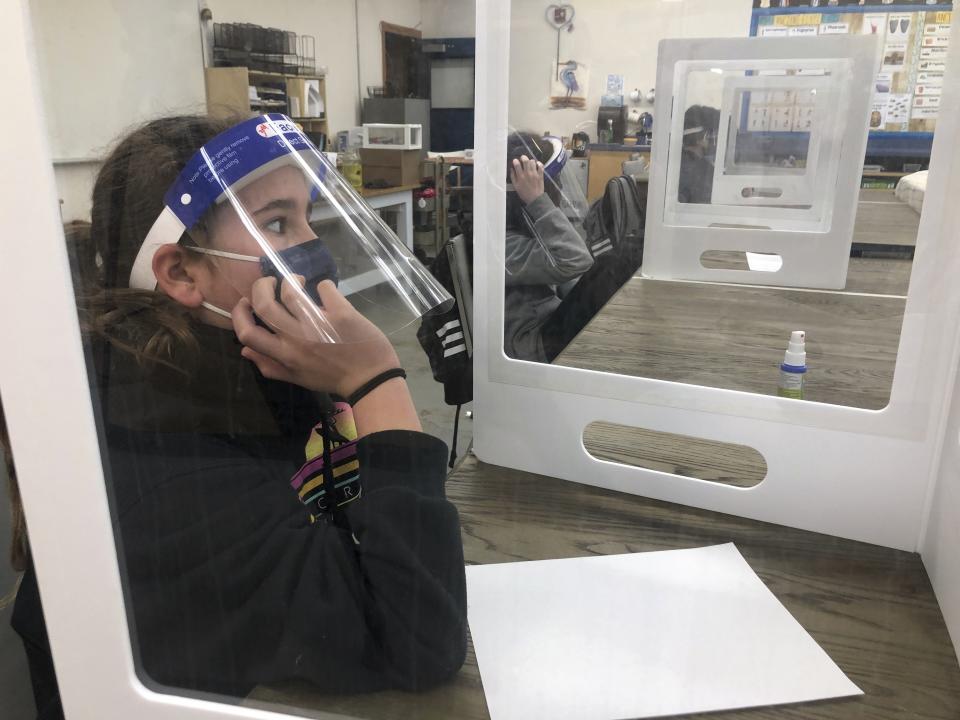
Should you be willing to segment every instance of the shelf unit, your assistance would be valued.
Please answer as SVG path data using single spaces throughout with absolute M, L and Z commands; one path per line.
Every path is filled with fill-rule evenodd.
M 433 240 L 432 254 L 428 257 L 434 257 L 450 238 L 449 214 L 454 207 L 463 208 L 462 193 L 472 193 L 472 186 L 463 184 L 461 168 L 465 165 L 473 165 L 472 159 L 456 156 L 440 156 L 424 159 L 422 165 L 424 175 L 432 179 L 436 194 L 433 210 L 433 222 L 421 227 L 431 232 Z M 451 183 L 450 174 L 455 174 L 455 180 Z M 429 215 L 428 212 L 418 211 L 417 214 Z
M 214 67 L 205 69 L 207 112 L 214 117 L 242 117 L 269 112 L 290 113 L 289 97 L 300 97 L 300 108 L 305 108 L 303 80 L 319 80 L 320 95 L 327 109 L 325 77 L 317 75 L 295 75 L 249 69 L 245 67 Z M 316 117 L 290 116 L 293 120 L 302 126 L 308 135 L 322 133 L 329 138 L 327 115 Z M 249 99 L 249 86 L 256 87 L 259 100 Z

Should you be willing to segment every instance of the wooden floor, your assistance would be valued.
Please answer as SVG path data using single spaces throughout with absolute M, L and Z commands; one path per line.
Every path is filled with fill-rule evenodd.
M 461 513 L 465 555 L 468 564 L 507 562 L 697 547 L 732 542 L 775 595 L 865 695 L 858 698 L 685 717 L 695 720 L 952 720 L 960 719 L 960 669 L 925 571 L 917 555 L 619 493 L 486 465 L 470 457 L 450 476 L 446 491 Z M 471 649 L 466 665 L 451 683 L 424 694 L 389 692 L 350 697 L 323 697 L 304 684 L 258 689 L 254 700 L 378 720 L 486 720 L 488 714 L 476 661 Z

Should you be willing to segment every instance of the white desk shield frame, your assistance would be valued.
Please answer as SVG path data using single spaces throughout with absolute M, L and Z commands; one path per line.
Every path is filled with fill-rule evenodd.
M 478 2 L 478 142 L 478 202 L 476 299 L 477 361 L 477 452 L 485 460 L 554 476 L 911 549 L 921 538 L 925 503 L 941 445 L 946 402 L 957 361 L 958 286 L 947 278 L 960 276 L 960 256 L 954 252 L 954 228 L 960 226 L 960 204 L 947 202 L 960 195 L 960 168 L 958 59 L 952 56 L 921 231 L 924 240 L 918 251 L 891 405 L 882 412 L 868 412 L 648 380 L 507 361 L 502 354 L 503 268 L 493 260 L 502 256 L 504 222 L 501 160 L 505 155 L 509 36 L 509 3 Z M 187 720 L 223 718 L 280 719 L 288 715 L 152 692 L 135 677 L 112 529 L 50 157 L 43 119 L 27 2 L 4 5 L 0 27 L 0 55 L 8 91 L 20 99 L 21 109 L 0 119 L 0 152 L 17 176 L 9 175 L 0 198 L 0 303 L 4 308 L 5 352 L 0 353 L 0 387 L 12 439 L 61 694 L 69 720 L 110 716 L 143 720 Z M 753 445 L 765 453 L 771 475 L 755 489 L 743 491 L 594 460 L 585 453 L 579 435 L 592 420 L 607 420 Z M 56 452 L 49 447 L 51 422 L 56 422 Z M 776 450 L 789 432 L 790 452 Z
M 4 309 L 4 352 L 0 353 L 0 389 L 11 438 L 60 693 L 67 719 L 136 718 L 140 720 L 216 720 L 230 718 L 261 720 L 302 717 L 156 692 L 144 686 L 136 675 L 125 612 L 115 544 L 73 294 L 71 277 L 57 200 L 50 147 L 44 121 L 28 2 L 6 3 L 0 11 L 0 63 L 4 69 L 5 88 L 19 99 L 20 108 L 0 118 L 0 153 L 8 170 L 0 199 L 0 304 Z M 312 716 L 335 719 L 345 716 L 313 711 Z
M 671 118 L 654 125 L 643 276 L 659 279 L 679 279 L 832 289 L 841 289 L 845 286 L 867 135 L 873 83 L 879 60 L 876 35 L 842 36 L 805 38 L 752 38 L 660 41 L 655 118 Z M 754 93 L 811 93 L 813 113 L 806 156 L 806 168 L 791 170 L 767 167 L 765 174 L 725 173 L 725 168 L 735 167 L 732 151 L 741 127 L 754 134 L 742 115 Z M 678 202 L 685 110 L 688 106 L 688 80 L 695 72 L 723 83 L 712 202 L 701 204 Z M 780 255 L 783 264 L 777 273 L 704 267 L 700 256 L 709 251 L 748 251 Z M 745 196 L 749 189 L 775 191 L 773 197 Z
M 960 276 L 960 254 L 955 251 L 954 228 L 960 227 L 960 204 L 947 201 L 960 195 L 960 163 L 960 91 L 958 54 L 951 56 L 930 171 L 930 181 L 903 324 L 889 406 L 878 411 L 791 400 L 763 395 L 507 359 L 503 352 L 503 325 L 505 200 L 500 181 L 506 150 L 510 72 L 510 3 L 506 0 L 478 4 L 477 64 L 486 71 L 478 76 L 476 142 L 484 151 L 477 156 L 475 180 L 475 395 L 474 450 L 481 461 L 616 490 L 912 551 L 921 547 L 943 434 L 945 406 L 957 367 L 959 284 L 949 278 Z M 744 489 L 596 459 L 588 454 L 581 439 L 584 428 L 595 420 L 749 446 L 760 452 L 768 463 L 768 476 L 755 487 Z
M 831 77 L 825 74 L 817 76 L 767 76 L 725 77 L 717 146 L 716 167 L 720 170 L 714 174 L 712 197 L 722 206 L 751 204 L 755 207 L 784 205 L 787 200 L 790 204 L 809 206 L 804 213 L 823 226 L 827 189 L 818 185 L 817 172 L 821 159 L 838 164 L 840 155 L 827 146 L 832 134 L 823 131 L 827 123 L 837 125 L 847 119 L 846 112 L 835 112 L 837 106 L 847 110 L 849 97 L 829 81 Z M 806 165 L 800 168 L 789 168 L 773 177 L 739 161 L 736 155 L 737 127 L 751 129 L 754 124 L 762 126 L 762 120 L 753 117 L 759 103 L 751 102 L 755 95 L 785 92 L 805 95 L 810 100 L 809 139 L 805 153 Z M 783 194 L 755 194 L 748 201 L 744 197 L 744 187 L 760 186 L 775 179 Z M 845 63 L 830 63 L 838 73 Z M 837 174 L 835 168 L 828 176 Z

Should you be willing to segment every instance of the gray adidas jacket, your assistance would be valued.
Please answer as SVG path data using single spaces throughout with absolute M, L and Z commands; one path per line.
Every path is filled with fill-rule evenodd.
M 533 222 L 537 238 L 520 231 L 508 229 L 505 240 L 505 281 L 504 350 L 508 357 L 545 363 L 546 359 L 540 335 L 541 328 L 560 303 L 555 286 L 577 279 L 593 265 L 593 259 L 583 239 L 560 209 L 555 206 L 547 194 L 543 194 L 525 207 Z

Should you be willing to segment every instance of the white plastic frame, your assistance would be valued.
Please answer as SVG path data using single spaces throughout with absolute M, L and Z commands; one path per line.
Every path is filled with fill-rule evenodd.
M 477 341 L 475 438 L 482 459 L 555 476 L 914 550 L 925 518 L 945 417 L 948 378 L 956 371 L 960 256 L 955 250 L 955 228 L 960 226 L 960 179 L 960 115 L 960 60 L 951 55 L 913 279 L 890 407 L 876 413 L 663 382 L 510 361 L 502 354 L 503 266 L 504 195 L 501 186 L 506 134 L 510 3 L 498 0 L 478 3 L 478 123 L 477 186 L 476 319 Z M 169 720 L 289 717 L 282 714 L 155 693 L 143 687 L 134 674 L 115 548 L 73 297 L 38 89 L 26 1 L 5 4 L 0 14 L 0 55 L 7 91 L 18 98 L 20 111 L 0 117 L 0 152 L 6 167 L 0 198 L 0 304 L 4 309 L 4 352 L 0 353 L 0 390 L 9 424 L 60 688 L 68 720 L 100 720 L 105 717 Z M 606 420 L 752 445 L 763 452 L 771 468 L 769 478 L 752 490 L 739 490 L 594 460 L 583 451 L 581 430 L 593 420 Z M 56 451 L 50 446 L 51 424 L 56 424 Z
M 0 59 L 6 89 L 18 98 L 19 110 L 0 117 L 0 151 L 5 170 L 0 198 L 0 305 L 3 309 L 4 342 L 0 358 L 0 389 L 11 438 L 61 698 L 68 720 L 131 718 L 139 720 L 211 720 L 223 718 L 270 720 L 294 716 L 155 692 L 145 687 L 135 674 L 107 496 L 78 325 L 41 100 L 28 2 L 3 3 L 0 13 Z M 313 711 L 312 716 L 335 719 L 343 716 Z
M 479 148 L 475 168 L 475 453 L 483 461 L 546 475 L 912 551 L 918 548 L 925 521 L 942 427 L 945 389 L 956 366 L 952 331 L 958 320 L 960 261 L 953 230 L 960 225 L 960 205 L 947 199 L 960 196 L 960 115 L 958 111 L 960 64 L 955 53 L 951 55 L 930 171 L 929 183 L 889 406 L 876 412 L 657 380 L 511 360 L 503 354 L 504 269 L 502 264 L 505 218 L 501 178 L 506 149 L 510 63 L 510 4 L 505 0 L 478 4 L 477 66 L 486 70 L 478 75 L 476 137 Z M 765 480 L 753 488 L 743 489 L 595 459 L 583 448 L 582 431 L 593 421 L 605 421 L 754 447 L 765 457 L 769 470 Z M 746 250 L 759 249 L 730 230 L 731 245 Z M 712 40 L 703 40 L 705 57 Z M 660 91 L 657 100 L 671 101 Z
M 832 119 L 846 119 L 844 95 L 835 93 L 828 80 L 829 76 L 763 76 L 725 77 L 717 146 L 716 165 L 713 186 L 712 203 L 723 205 L 758 206 L 771 205 L 806 205 L 815 218 L 820 218 L 828 186 L 820 186 L 816 180 L 822 154 L 825 161 L 836 160 L 839 156 L 828 151 L 823 140 L 823 128 Z M 731 137 L 730 128 L 742 124 L 744 104 L 742 94 L 749 91 L 752 102 L 754 92 L 780 92 L 814 92 L 814 115 L 811 125 L 805 168 L 778 171 L 774 168 L 764 167 L 761 172 L 749 172 L 753 167 L 739 165 L 729 153 L 735 146 L 736 135 Z M 743 198 L 742 187 L 780 184 L 784 192 L 781 196 Z M 726 173 L 725 168 L 732 168 L 735 172 Z M 841 112 L 830 113 L 835 108 Z
M 363 125 L 361 129 L 362 145 L 364 149 L 412 150 L 422 148 L 422 126 L 418 124 L 377 124 L 369 123 Z M 395 137 L 400 139 L 400 143 L 382 142 L 375 142 L 375 137 L 371 140 L 371 131 L 379 131 L 388 133 Z
M 660 279 L 683 279 L 836 289 L 845 287 L 862 167 L 866 147 L 872 83 L 878 65 L 877 40 L 873 35 L 782 38 L 751 38 L 684 40 L 662 40 L 659 45 L 658 82 L 655 117 L 672 119 L 655 123 L 644 253 L 643 275 Z M 725 83 L 717 161 L 719 170 L 727 148 L 727 120 L 740 114 L 732 108 L 737 90 L 778 88 L 813 89 L 828 96 L 826 103 L 818 97 L 816 121 L 808 150 L 809 171 L 784 182 L 783 202 L 811 207 L 775 207 L 773 202 L 745 200 L 736 205 L 722 204 L 723 197 L 735 195 L 743 185 L 769 185 L 772 177 L 715 175 L 714 190 L 718 197 L 713 204 L 681 204 L 677 199 L 683 124 L 687 80 L 691 72 L 730 71 L 784 71 L 797 68 L 829 70 L 830 75 L 732 77 Z M 775 273 L 703 267 L 701 259 L 703 252 L 728 250 L 779 254 L 783 267 Z M 750 230 L 712 225 L 750 225 Z

